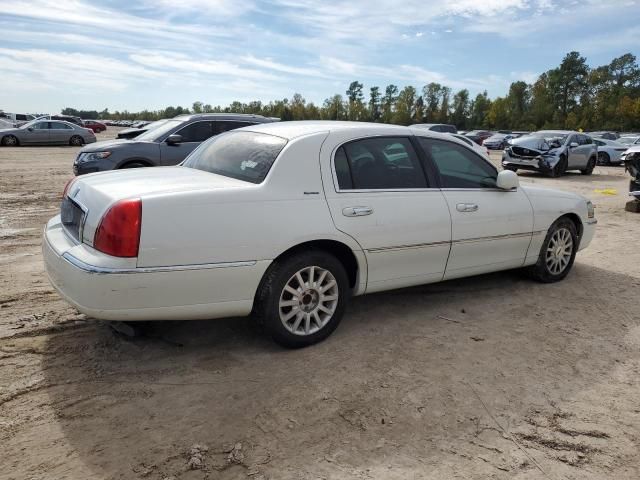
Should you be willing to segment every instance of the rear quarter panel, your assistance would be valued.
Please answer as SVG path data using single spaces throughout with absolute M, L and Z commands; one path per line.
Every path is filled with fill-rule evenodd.
M 324 196 L 319 164 L 319 149 L 327 134 L 321 133 L 290 141 L 281 153 L 262 184 L 247 183 L 245 187 L 143 196 L 143 218 L 138 266 L 142 267 L 261 260 L 270 260 L 294 245 L 315 239 L 335 239 L 357 249 L 359 247 L 334 228 Z

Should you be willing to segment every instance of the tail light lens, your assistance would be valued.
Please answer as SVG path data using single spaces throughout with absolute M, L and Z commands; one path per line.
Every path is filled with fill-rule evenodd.
M 137 257 L 138 253 L 141 227 L 142 211 L 141 199 L 128 199 L 119 201 L 112 206 L 103 217 L 97 230 L 94 240 L 94 248 L 106 254 L 118 257 Z
M 62 198 L 64 198 L 66 197 L 69 190 L 72 185 L 77 179 L 77 178 L 73 177 L 75 178 L 71 178 L 66 184 L 63 191 Z

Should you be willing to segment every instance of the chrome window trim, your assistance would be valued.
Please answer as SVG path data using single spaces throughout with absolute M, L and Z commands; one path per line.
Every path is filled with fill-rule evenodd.
M 64 260 L 83 271 L 92 274 L 139 274 L 196 270 L 200 270 L 220 268 L 229 268 L 251 266 L 255 265 L 258 261 L 243 261 L 200 264 L 178 265 L 170 266 L 150 267 L 116 268 L 97 266 L 89 264 L 79 259 L 67 251 L 61 256 Z

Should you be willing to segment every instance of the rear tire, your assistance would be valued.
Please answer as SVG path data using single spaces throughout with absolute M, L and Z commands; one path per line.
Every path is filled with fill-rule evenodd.
M 275 260 L 265 274 L 258 290 L 254 314 L 275 342 L 286 348 L 301 348 L 317 343 L 325 339 L 336 329 L 342 318 L 350 293 L 348 277 L 345 269 L 341 262 L 332 255 L 320 250 L 312 250 L 298 253 L 280 260 Z
M 82 146 L 84 142 L 82 138 L 83 137 L 77 136 L 79 135 L 75 135 L 71 137 L 69 143 L 72 146 Z
M 17 138 L 13 135 L 7 135 L 2 138 L 1 143 L 4 146 L 19 146 L 19 142 Z
M 581 170 L 581 174 L 584 175 L 591 175 L 596 165 L 596 157 L 591 157 L 588 162 L 587 167 L 583 170 Z
M 549 229 L 541 248 L 538 259 L 536 264 L 527 268 L 526 273 L 533 279 L 543 283 L 551 283 L 559 281 L 565 278 L 571 269 L 574 262 L 577 251 L 579 245 L 579 241 L 575 224 L 569 219 L 565 217 L 557 220 Z

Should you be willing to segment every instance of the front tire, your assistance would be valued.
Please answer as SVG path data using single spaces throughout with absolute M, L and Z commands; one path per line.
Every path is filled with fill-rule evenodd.
M 503 169 L 506 170 L 514 172 L 517 172 L 518 169 L 519 168 L 508 165 L 507 166 L 503 166 Z
M 4 146 L 18 146 L 19 142 L 17 138 L 13 135 L 7 135 L 2 138 L 1 143 Z
M 579 242 L 575 224 L 569 218 L 560 218 L 549 228 L 541 249 L 537 263 L 527 269 L 527 273 L 534 279 L 543 283 L 551 283 L 559 281 L 565 278 L 571 269 L 575 259 Z
M 138 168 L 143 168 L 149 166 L 141 162 L 130 162 L 120 167 L 121 169 Z
M 607 152 L 598 152 L 597 160 L 597 164 L 600 165 L 604 166 L 608 166 L 611 164 L 610 157 Z
M 591 157 L 588 162 L 587 166 L 585 169 L 581 170 L 581 174 L 584 175 L 590 175 L 592 174 L 596 164 L 596 159 L 595 157 Z
M 557 164 L 555 165 L 551 171 L 551 177 L 559 177 L 565 174 L 568 166 L 568 162 L 566 156 L 562 155 L 559 160 Z
M 281 260 L 276 260 L 266 273 L 259 288 L 256 304 L 255 313 L 275 342 L 286 348 L 300 348 L 320 342 L 329 336 L 337 327 L 342 317 L 350 294 L 348 276 L 342 263 L 332 255 L 319 250 L 313 250 L 295 254 Z

